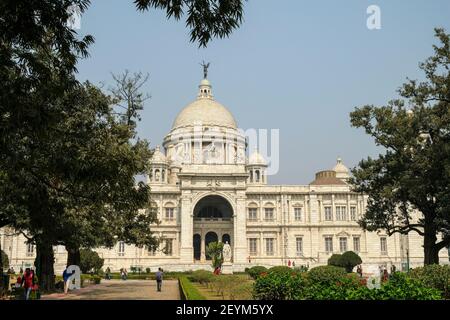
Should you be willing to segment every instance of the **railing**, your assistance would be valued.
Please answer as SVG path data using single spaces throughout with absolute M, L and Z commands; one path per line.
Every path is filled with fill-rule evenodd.
M 227 222 L 231 221 L 231 218 L 208 218 L 194 217 L 194 221 L 218 221 Z

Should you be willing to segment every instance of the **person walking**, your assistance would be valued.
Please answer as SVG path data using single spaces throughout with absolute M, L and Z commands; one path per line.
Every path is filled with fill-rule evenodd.
M 68 294 L 68 292 L 70 284 L 72 274 L 68 272 L 68 266 L 66 266 L 65 270 L 63 272 L 62 277 L 63 275 L 64 289 L 64 294 Z
M 105 280 L 109 280 L 111 279 L 110 276 L 111 271 L 109 267 L 107 267 L 105 271 Z
M 22 285 L 24 289 L 24 296 L 25 300 L 29 300 L 30 294 L 33 287 L 33 282 L 34 274 L 31 270 L 30 268 L 26 268 L 25 272 L 22 278 Z
M 161 292 L 162 286 L 163 276 L 163 272 L 162 268 L 158 268 L 158 271 L 157 271 L 155 276 L 157 284 L 157 291 L 160 292 Z

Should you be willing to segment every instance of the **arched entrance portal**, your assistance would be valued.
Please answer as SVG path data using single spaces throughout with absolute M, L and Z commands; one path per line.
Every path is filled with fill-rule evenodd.
M 195 261 L 205 261 L 210 259 L 206 254 L 206 249 L 209 243 L 220 241 L 227 241 L 231 243 L 233 232 L 233 209 L 230 203 L 224 198 L 218 195 L 209 195 L 201 199 L 195 206 L 193 212 L 194 219 L 193 224 L 194 229 L 193 231 L 194 235 L 193 239 L 194 257 L 193 257 Z

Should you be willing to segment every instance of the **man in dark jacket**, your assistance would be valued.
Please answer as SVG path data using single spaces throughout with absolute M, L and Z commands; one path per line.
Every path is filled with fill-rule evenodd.
M 158 271 L 156 273 L 157 291 L 161 292 L 162 283 L 163 279 L 163 272 L 162 268 L 158 268 Z

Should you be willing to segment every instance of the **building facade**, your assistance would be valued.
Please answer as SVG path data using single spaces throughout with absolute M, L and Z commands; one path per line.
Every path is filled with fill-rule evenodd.
M 209 243 L 215 241 L 228 242 L 232 248 L 233 270 L 238 271 L 253 265 L 273 266 L 277 265 L 314 266 L 326 264 L 331 254 L 354 250 L 360 255 L 365 265 L 390 267 L 393 263 L 399 269 L 423 264 L 422 238 L 416 234 L 387 236 L 384 232 L 366 232 L 359 227 L 357 221 L 365 211 L 367 196 L 351 192 L 348 183 L 349 171 L 339 158 L 333 169 L 318 172 L 314 180 L 309 185 L 269 185 L 267 179 L 267 162 L 257 150 L 248 152 L 246 138 L 238 128 L 235 120 L 231 113 L 214 99 L 210 82 L 204 78 L 200 84 L 197 99 L 183 109 L 176 118 L 161 147 L 157 147 L 152 158 L 147 179 L 157 211 L 159 223 L 149 227 L 161 241 L 158 251 L 130 246 L 120 242 L 112 249 L 96 249 L 100 256 L 105 259 L 105 266 L 113 270 L 137 268 L 141 269 L 162 267 L 166 270 L 181 271 L 212 268 L 206 250 Z M 11 230 L 4 229 L 0 240 L 4 251 L 8 254 L 11 265 L 17 270 L 34 264 L 35 249 L 32 244 L 27 244 L 23 236 L 17 235 Z M 63 247 L 55 247 L 55 270 L 64 269 L 67 255 Z M 441 251 L 441 260 L 449 262 L 447 249 Z

